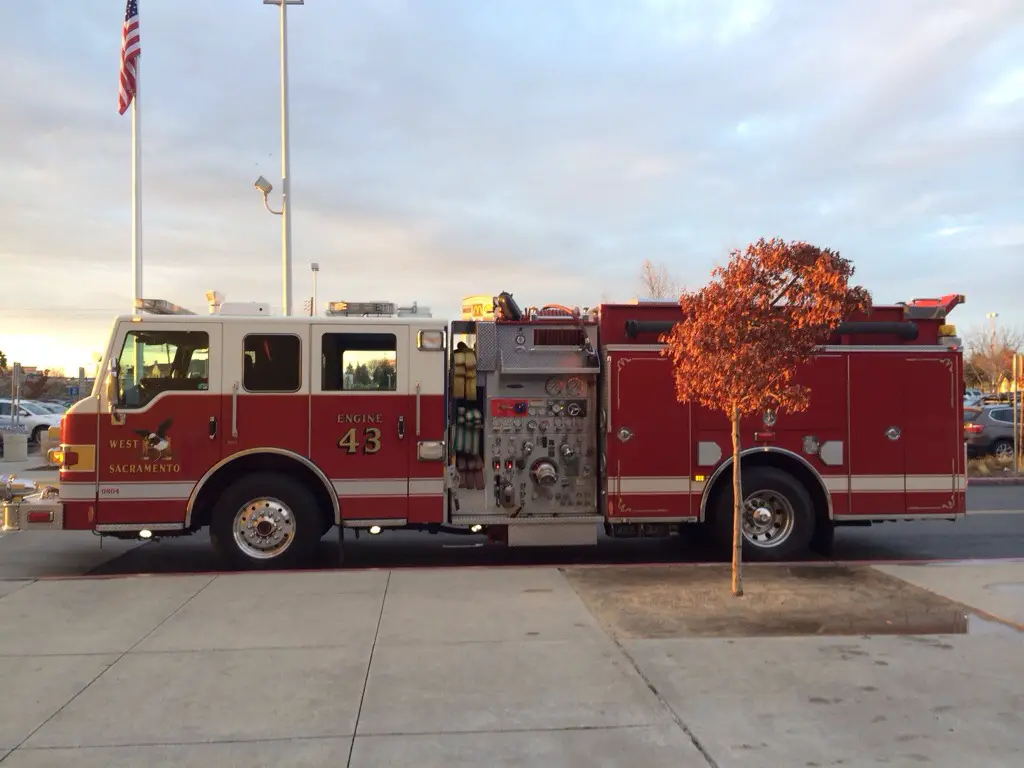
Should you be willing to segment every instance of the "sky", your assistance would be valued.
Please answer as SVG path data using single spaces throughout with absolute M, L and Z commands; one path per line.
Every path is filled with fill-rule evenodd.
M 962 331 L 998 320 L 1024 327 L 1024 6 L 1020 0 L 498 0 L 310 0 L 288 12 L 294 292 L 296 310 L 311 293 L 310 261 L 320 263 L 318 300 L 420 302 L 440 317 L 458 314 L 461 296 L 512 291 L 521 305 L 594 303 L 636 297 L 642 260 L 664 263 L 689 288 L 698 288 L 730 251 L 762 236 L 808 241 L 850 257 L 877 304 L 962 292 L 968 301 L 950 317 Z M 5 106 L 0 132 L 0 279 L 6 287 L 0 310 L 0 350 L 23 364 L 76 370 L 104 347 L 113 316 L 132 307 L 130 117 L 117 114 L 117 82 L 123 0 L 0 3 L 0 98 Z M 269 201 L 280 205 L 279 11 L 256 0 L 140 0 L 143 294 L 206 312 L 205 291 L 218 289 L 230 300 L 281 304 L 281 219 L 265 211 L 252 182 L 261 174 L 275 185 Z

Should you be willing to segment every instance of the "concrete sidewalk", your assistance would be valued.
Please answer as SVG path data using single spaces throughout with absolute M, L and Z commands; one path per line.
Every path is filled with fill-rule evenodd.
M 0 582 L 0 755 L 3 768 L 33 766 L 407 766 L 634 766 L 645 768 L 703 766 L 1018 765 L 1024 763 L 1024 635 L 1007 629 L 981 635 L 615 640 L 598 623 L 561 571 L 549 567 L 178 576 Z M 928 589 L 953 584 L 1024 584 L 1024 563 L 942 579 L 931 567 L 909 566 Z M 1016 615 L 1014 602 L 983 607 Z

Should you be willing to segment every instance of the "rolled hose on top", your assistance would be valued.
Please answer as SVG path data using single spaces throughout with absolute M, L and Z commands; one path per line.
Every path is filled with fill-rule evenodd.
M 878 322 L 862 321 L 842 322 L 832 333 L 840 335 L 894 335 L 903 340 L 911 341 L 917 338 L 919 334 L 918 325 L 912 321 Z M 628 338 L 635 338 L 641 335 L 653 334 L 660 335 L 669 332 L 676 323 L 670 321 L 625 320 L 625 333 Z

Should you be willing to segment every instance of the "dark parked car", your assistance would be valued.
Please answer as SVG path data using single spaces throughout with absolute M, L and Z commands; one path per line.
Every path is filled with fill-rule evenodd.
M 968 455 L 972 458 L 989 455 L 1008 462 L 1013 460 L 1013 431 L 1014 419 L 1012 406 L 1004 405 L 984 405 L 964 409 L 964 432 Z M 1017 420 L 1019 430 L 1021 413 L 1018 409 Z

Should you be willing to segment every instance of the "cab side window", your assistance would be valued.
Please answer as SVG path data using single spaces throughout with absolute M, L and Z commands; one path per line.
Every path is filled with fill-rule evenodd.
M 297 392 L 301 386 L 301 341 L 299 337 L 291 334 L 251 334 L 244 337 L 243 386 L 247 392 L 263 392 L 286 393 Z
M 321 390 L 326 391 L 363 391 L 392 392 L 397 391 L 397 338 L 395 334 L 383 333 L 349 333 L 325 333 L 322 338 L 322 375 Z
M 145 408 L 158 394 L 166 391 L 183 392 L 201 392 L 209 389 L 209 338 L 207 332 L 182 330 L 166 331 L 132 330 L 126 336 L 118 357 L 118 406 L 125 409 Z

